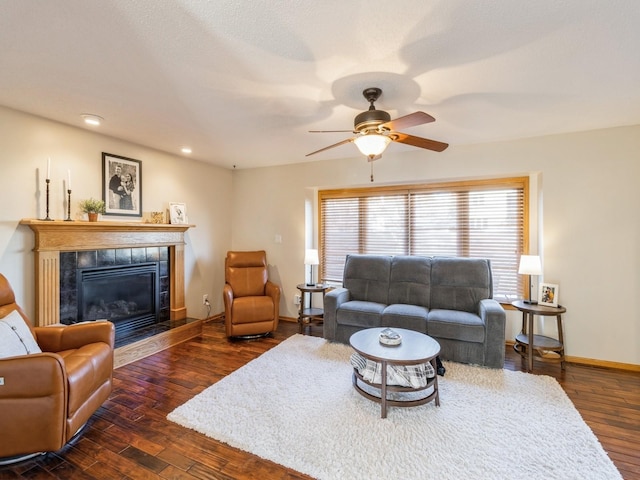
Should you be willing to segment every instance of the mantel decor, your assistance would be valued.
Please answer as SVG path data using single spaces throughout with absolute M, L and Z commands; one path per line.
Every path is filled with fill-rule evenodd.
M 35 233 L 34 251 L 35 255 L 35 298 L 36 308 L 34 321 L 36 326 L 44 326 L 58 323 L 60 318 L 60 251 L 70 251 L 153 246 L 168 246 L 170 265 L 170 316 L 172 321 L 186 318 L 184 268 L 185 232 L 194 225 L 151 224 L 136 222 L 118 222 L 108 221 L 94 222 L 80 221 L 68 222 L 61 220 L 48 221 L 31 219 L 24 219 L 19 223 L 28 227 Z

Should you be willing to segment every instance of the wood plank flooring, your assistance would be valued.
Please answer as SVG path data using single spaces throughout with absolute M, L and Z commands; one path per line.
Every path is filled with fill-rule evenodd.
M 247 453 L 240 451 L 167 421 L 166 414 L 212 384 L 297 332 L 297 324 L 282 321 L 274 337 L 256 341 L 230 342 L 225 338 L 223 324 L 207 323 L 201 336 L 146 358 L 117 369 L 114 374 L 115 388 L 110 398 L 90 420 L 81 435 L 63 449 L 14 466 L 0 467 L 0 479 L 248 479 L 305 479 L 309 477 Z M 630 372 L 568 364 L 563 374 L 558 365 L 535 362 L 535 373 L 553 376 L 558 380 L 598 438 L 626 480 L 640 479 L 640 374 Z M 526 367 L 511 347 L 506 347 L 507 357 L 505 369 L 521 370 Z M 321 326 L 312 326 L 310 334 L 321 336 Z M 535 444 L 522 447 L 535 449 Z

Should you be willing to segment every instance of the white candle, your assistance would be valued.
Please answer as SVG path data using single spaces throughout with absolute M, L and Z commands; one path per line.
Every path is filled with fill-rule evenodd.
M 47 168 L 47 175 L 46 179 L 49 180 L 50 178 L 50 166 L 51 164 L 50 157 L 48 157 Z
M 71 188 L 71 177 L 70 168 L 68 171 L 68 182 L 67 189 L 70 190 Z

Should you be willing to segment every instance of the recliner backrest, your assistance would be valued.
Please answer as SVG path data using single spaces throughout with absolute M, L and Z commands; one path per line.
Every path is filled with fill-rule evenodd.
M 255 296 L 261 296 L 265 295 L 265 286 L 268 279 L 268 275 L 266 257 L 266 251 L 251 251 L 247 252 L 233 251 L 228 251 L 225 261 L 225 282 L 229 284 L 232 288 L 234 297 Z
M 358 254 L 347 255 L 344 269 L 343 286 L 348 289 L 352 300 L 356 300 L 374 302 L 384 304 L 388 304 L 389 294 L 389 286 L 391 266 L 391 257 L 387 256 Z
M 389 295 L 389 304 L 403 304 L 424 306 L 430 308 L 431 282 L 431 258 L 419 256 L 394 256 L 391 263 Z
M 479 302 L 484 299 L 491 298 L 493 294 L 492 277 L 489 259 L 465 258 L 433 257 L 431 268 L 431 309 L 452 309 L 470 312 L 477 312 Z
M 4 275 L 0 274 L 0 319 L 5 317 L 14 310 L 17 310 L 31 330 L 35 338 L 35 334 L 33 330 L 33 326 L 22 309 L 15 301 L 15 295 L 12 288 Z

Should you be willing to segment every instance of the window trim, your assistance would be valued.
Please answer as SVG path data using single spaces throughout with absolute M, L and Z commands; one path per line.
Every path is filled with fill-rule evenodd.
M 525 176 L 488 178 L 482 179 L 412 184 L 388 185 L 372 187 L 329 189 L 317 190 L 318 218 L 318 244 L 320 252 L 324 252 L 324 243 L 323 234 L 324 230 L 323 219 L 323 200 L 331 198 L 341 198 L 362 197 L 399 194 L 441 191 L 458 191 L 465 190 L 469 191 L 490 190 L 497 188 L 507 188 L 511 187 L 523 189 L 522 236 L 522 254 L 528 254 L 530 247 L 530 176 Z M 523 298 L 526 282 L 519 278 L 518 294 Z M 325 280 L 324 266 L 322 262 L 319 268 L 319 278 Z M 509 303 L 509 299 L 500 297 L 499 301 Z

